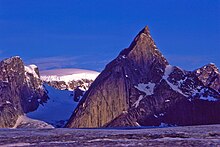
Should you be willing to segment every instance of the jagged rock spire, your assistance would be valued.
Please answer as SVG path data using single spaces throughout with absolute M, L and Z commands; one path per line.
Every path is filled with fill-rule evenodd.
M 114 127 L 117 126 L 119 127 L 143 125 L 160 125 L 161 122 L 173 123 L 178 125 L 202 124 L 206 124 L 206 122 L 214 122 L 213 117 L 209 115 L 211 111 L 218 113 L 219 103 L 203 103 L 197 107 L 188 100 L 197 99 L 210 100 L 202 95 L 213 96 L 212 100 L 217 101 L 220 99 L 220 95 L 214 91 L 207 88 L 203 88 L 204 85 L 198 79 L 195 74 L 191 73 L 170 65 L 157 48 L 155 43 L 152 38 L 148 27 L 146 27 L 141 31 L 139 32 L 129 47 L 123 50 L 118 57 L 108 64 L 91 86 L 82 99 L 67 124 L 67 127 L 74 128 Z M 214 107 L 214 110 L 203 110 L 203 104 L 210 108 Z M 202 114 L 206 119 L 205 121 L 200 119 L 196 114 Z M 194 93 L 199 90 L 206 92 L 206 94 Z M 196 100 L 194 104 L 198 104 Z M 220 123 L 220 117 L 218 117 L 219 121 Z
M 135 91 L 134 86 L 140 83 L 155 82 L 155 83 L 160 81 L 162 77 L 165 68 L 168 63 L 161 53 L 160 53 L 155 44 L 150 34 L 148 27 L 145 27 L 135 38 L 129 47 L 121 52 L 118 57 L 107 65 L 105 69 L 98 77 L 94 82 L 83 98 L 72 117 L 66 127 L 100 127 L 106 124 L 120 115 L 125 111 L 129 111 L 128 110 L 130 106 L 130 101 L 134 101 L 134 93 L 128 91 Z
M 147 25 L 145 28 L 140 31 L 128 48 L 124 49 L 120 54 L 121 56 L 125 56 L 130 59 L 133 60 L 138 63 L 139 62 L 146 62 L 156 60 L 156 61 L 164 66 L 164 65 L 168 65 L 168 64 L 167 60 L 166 60 L 158 49 L 155 43 L 150 34 L 150 31 Z

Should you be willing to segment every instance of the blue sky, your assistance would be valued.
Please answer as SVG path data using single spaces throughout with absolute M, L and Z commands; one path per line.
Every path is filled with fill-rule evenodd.
M 136 34 L 146 25 L 150 26 L 151 33 L 158 47 L 171 64 L 179 66 L 188 70 L 192 70 L 210 62 L 214 62 L 220 68 L 220 0 L 138 0 L 0 0 L 0 59 L 6 58 L 11 56 L 18 55 L 22 57 L 26 64 L 36 63 L 42 70 L 56 68 L 66 68 L 71 67 L 98 70 L 102 70 L 108 62 L 116 57 L 121 50 L 129 46 Z

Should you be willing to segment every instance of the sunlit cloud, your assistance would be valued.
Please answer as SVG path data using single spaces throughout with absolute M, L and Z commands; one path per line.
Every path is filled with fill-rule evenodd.
M 84 55 L 85 56 L 74 56 L 76 57 L 60 56 L 48 57 L 31 59 L 26 61 L 25 60 L 25 64 L 33 64 L 37 65 L 40 70 L 45 70 L 63 68 L 78 68 L 94 70 L 99 71 L 103 70 L 105 66 L 109 61 L 110 63 L 110 59 L 106 59 L 106 58 L 102 56 L 97 57 L 92 56 L 88 56 Z M 97 59 L 98 57 L 98 61 Z

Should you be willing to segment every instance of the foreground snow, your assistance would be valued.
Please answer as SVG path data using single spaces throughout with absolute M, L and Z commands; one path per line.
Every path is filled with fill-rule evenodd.
M 49 99 L 44 105 L 40 105 L 38 109 L 36 111 L 28 113 L 27 116 L 31 118 L 36 119 L 47 122 L 47 123 L 51 124 L 56 127 L 63 127 L 67 121 L 70 117 L 72 113 L 75 109 L 78 104 L 78 102 L 75 102 L 73 99 L 73 91 L 63 90 L 59 90 L 45 84 L 45 88 L 48 92 Z
M 78 146 L 76 147 L 85 146 L 145 146 L 166 146 L 170 147 L 177 146 L 220 146 L 220 125 L 208 125 L 206 126 L 195 126 L 179 127 L 157 128 L 140 129 L 138 128 L 122 129 L 124 128 L 114 129 L 45 129 L 0 129 L 0 146 L 6 147 L 11 146 Z

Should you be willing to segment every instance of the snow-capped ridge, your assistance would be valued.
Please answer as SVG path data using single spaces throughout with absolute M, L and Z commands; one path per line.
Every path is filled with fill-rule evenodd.
M 164 75 L 163 75 L 162 79 L 164 79 L 171 88 L 175 91 L 183 95 L 183 96 L 188 97 L 188 95 L 184 94 L 180 88 L 179 89 L 179 85 L 175 85 L 171 83 L 168 79 L 171 73 L 173 72 L 174 68 L 173 66 L 169 65 L 167 65 L 165 69 Z
M 67 90 L 73 91 L 75 88 L 80 87 L 85 91 L 88 89 L 91 84 L 96 78 L 99 74 L 98 72 L 90 70 L 78 69 L 72 68 L 68 68 L 70 69 L 57 69 L 51 70 L 41 71 L 41 80 L 50 85 L 58 89 L 64 90 L 69 89 Z
M 185 93 L 182 89 L 188 80 L 192 79 L 191 78 L 187 76 L 185 71 L 184 71 L 180 68 L 175 66 L 167 65 L 165 69 L 164 75 L 163 75 L 162 79 L 164 79 L 171 88 L 175 91 L 181 94 L 187 98 L 188 98 L 189 101 L 192 101 L 193 99 L 197 99 L 209 101 L 217 101 L 220 99 L 215 98 L 215 96 L 208 92 L 210 90 L 203 86 L 194 87 L 193 89 L 193 85 L 192 83 L 187 85 L 188 87 L 188 91 L 186 92 Z M 178 82 L 175 78 L 176 83 L 174 85 L 170 80 L 169 82 L 170 75 L 175 71 L 175 67 L 176 68 L 182 72 L 184 76 L 184 79 L 178 80 Z
M 62 69 L 48 70 L 42 71 L 40 72 L 41 76 L 41 79 L 44 81 L 60 81 L 69 82 L 73 80 L 77 80 L 86 79 L 95 80 L 96 78 L 99 74 L 99 72 L 94 71 L 90 70 L 76 69 L 72 68 L 74 69 Z

